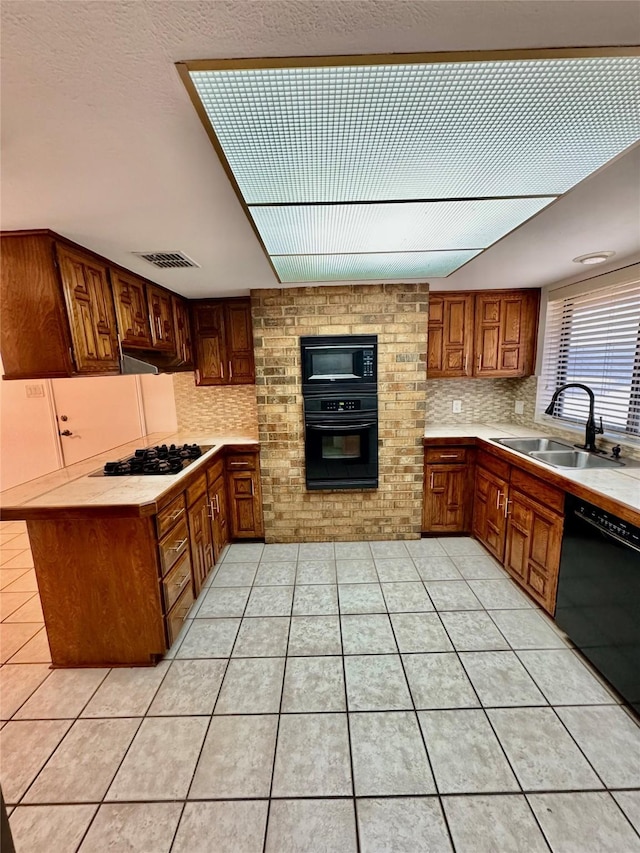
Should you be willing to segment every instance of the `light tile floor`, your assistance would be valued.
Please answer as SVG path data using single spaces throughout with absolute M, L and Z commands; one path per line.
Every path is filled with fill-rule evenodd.
M 640 853 L 640 727 L 546 618 L 475 541 L 465 538 L 395 542 L 278 545 L 240 544 L 229 547 L 165 661 L 152 669 L 51 670 L 34 575 L 21 523 L 2 524 L 0 717 L 1 780 L 18 853 L 125 850 L 141 853 L 352 853 L 452 853 Z

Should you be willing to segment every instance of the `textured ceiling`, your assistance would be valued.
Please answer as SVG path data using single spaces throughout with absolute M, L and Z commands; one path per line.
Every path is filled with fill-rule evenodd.
M 3 229 L 50 227 L 188 296 L 244 294 L 251 287 L 273 287 L 277 283 L 178 77 L 173 63 L 184 59 L 460 50 L 628 44 L 640 42 L 640 6 L 635 3 L 597 0 L 544 2 L 463 2 L 324 0 L 246 0 L 242 2 L 161 0 L 50 2 L 6 0 L 2 3 L 2 191 L 0 211 Z M 640 251 L 639 159 L 637 150 L 593 177 L 556 204 L 446 280 L 448 287 L 527 286 L 551 282 L 575 273 L 572 256 L 609 248 L 621 259 Z M 132 256 L 131 251 L 182 250 L 202 265 L 200 269 L 159 271 Z

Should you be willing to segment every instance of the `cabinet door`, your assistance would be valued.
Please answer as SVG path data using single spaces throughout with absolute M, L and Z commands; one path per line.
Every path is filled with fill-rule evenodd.
M 107 274 L 107 268 L 91 258 L 59 244 L 57 250 L 60 273 L 68 311 L 77 371 L 85 374 L 108 373 L 119 373 L 119 356 L 117 340 L 115 310 Z
M 128 348 L 148 348 L 152 346 L 146 295 L 146 286 L 144 281 L 133 276 L 112 269 L 111 274 L 119 332 L 122 346 Z
M 472 375 L 473 334 L 473 319 L 474 297 L 470 294 L 429 294 L 427 372 L 428 378 L 452 378 Z
M 228 380 L 229 384 L 253 384 L 255 380 L 255 371 L 250 301 L 246 299 L 230 300 L 226 305 L 226 339 Z
M 186 301 L 174 295 L 172 298 L 172 304 L 175 336 L 176 352 L 181 368 L 189 368 L 193 367 L 193 360 L 192 339 L 188 306 Z
M 563 517 L 555 513 L 518 491 L 512 489 L 509 510 L 505 556 L 505 567 L 533 598 L 539 602 L 546 611 L 554 615 L 563 525 Z
M 194 588 L 197 597 L 206 579 L 214 564 L 213 549 L 208 496 L 205 494 L 200 497 L 188 511 L 189 527 L 191 546 Z
M 212 513 L 212 532 L 213 536 L 212 541 L 214 560 L 217 562 L 223 549 L 229 540 L 229 532 L 226 493 L 224 476 L 219 476 L 209 488 L 209 496 Z
M 498 560 L 502 563 L 505 549 L 506 522 L 505 511 L 508 488 L 507 482 L 483 468 L 477 467 L 476 472 L 473 517 L 473 533 Z
M 224 343 L 225 332 L 224 313 L 224 306 L 222 302 L 207 302 L 196 303 L 193 307 L 193 323 L 196 342 L 196 385 L 221 385 L 227 383 L 226 349 Z
M 423 531 L 428 532 L 463 532 L 469 529 L 470 494 L 468 487 L 468 467 L 464 465 L 429 464 L 425 466 L 425 491 L 423 509 Z
M 263 536 L 263 528 L 260 484 L 257 472 L 245 471 L 234 471 L 229 474 L 228 479 L 230 509 L 231 539 L 256 538 Z
M 475 356 L 474 375 L 480 377 L 514 377 L 530 375 L 534 367 L 539 297 L 539 291 L 512 291 L 510 292 L 486 292 L 475 296 Z
M 154 349 L 175 353 L 175 338 L 173 324 L 173 311 L 171 301 L 171 293 L 153 285 L 147 284 L 147 297 L 150 315 L 152 344 Z

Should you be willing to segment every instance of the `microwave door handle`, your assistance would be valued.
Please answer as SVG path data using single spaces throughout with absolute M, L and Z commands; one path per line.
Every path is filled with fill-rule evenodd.
M 370 350 L 374 349 L 373 345 L 353 345 L 345 344 L 343 345 L 330 345 L 304 346 L 304 349 L 308 351 L 313 350 L 321 350 L 338 349 L 350 351 L 352 352 L 366 349 Z
M 362 429 L 371 427 L 375 425 L 375 422 L 367 422 L 363 423 L 343 424 L 333 426 L 312 424 L 308 423 L 306 425 L 309 429 L 325 431 L 347 431 L 357 429 Z

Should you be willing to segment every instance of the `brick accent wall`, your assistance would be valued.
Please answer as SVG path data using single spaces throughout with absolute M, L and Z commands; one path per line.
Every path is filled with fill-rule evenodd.
M 257 438 L 258 433 L 257 426 L 256 386 L 250 385 L 220 387 L 212 386 L 196 386 L 194 374 L 186 372 L 173 374 L 173 380 L 178 429 L 190 431 L 209 430 L 220 435 L 237 435 L 250 438 Z
M 257 401 L 266 542 L 323 541 L 419 538 L 421 525 L 423 462 L 422 440 L 425 420 L 426 344 L 428 285 L 390 284 L 305 287 L 251 291 L 256 371 Z M 325 334 L 378 334 L 379 454 L 379 486 L 378 490 L 306 491 L 304 464 L 304 437 L 299 336 Z

